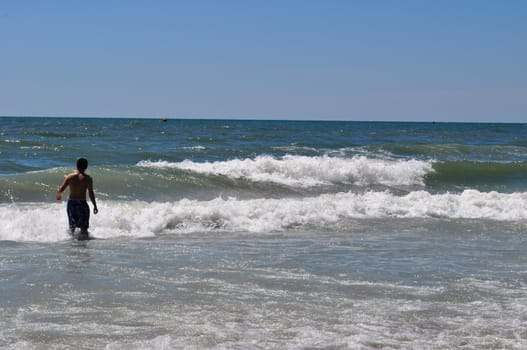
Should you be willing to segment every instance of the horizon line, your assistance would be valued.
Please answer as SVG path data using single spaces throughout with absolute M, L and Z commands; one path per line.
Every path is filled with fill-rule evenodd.
M 335 118 L 323 119 L 309 118 L 305 119 L 295 118 L 263 117 L 247 117 L 233 116 L 201 117 L 180 116 L 176 117 L 164 116 L 112 116 L 108 115 L 94 116 L 88 116 L 40 115 L 0 115 L 0 118 L 33 118 L 80 119 L 136 119 L 153 120 L 157 119 L 162 120 L 223 120 L 250 121 L 273 121 L 296 122 L 356 122 L 365 123 L 369 122 L 374 123 L 426 123 L 437 124 L 441 123 L 464 124 L 527 124 L 527 122 L 499 121 L 447 121 L 438 119 L 434 120 L 396 120 L 387 120 L 343 119 Z

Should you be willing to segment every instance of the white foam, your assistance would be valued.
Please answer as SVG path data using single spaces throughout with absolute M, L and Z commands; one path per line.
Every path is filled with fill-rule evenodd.
M 23 241 L 58 241 L 68 237 L 67 230 L 67 219 L 65 206 L 58 204 L 13 204 L 0 206 L 0 240 Z
M 152 236 L 158 234 L 185 234 L 199 232 L 279 232 L 297 229 L 331 228 L 337 230 L 349 230 L 349 220 L 361 218 L 436 218 L 481 219 L 508 221 L 527 221 L 527 193 L 506 194 L 494 192 L 485 193 L 474 190 L 467 190 L 458 194 L 433 194 L 423 191 L 412 192 L 404 196 L 397 196 L 387 191 L 381 192 L 324 194 L 319 197 L 241 200 L 234 198 L 217 198 L 210 201 L 185 200 L 161 203 L 105 201 L 99 204 L 100 214 L 91 217 L 91 234 L 98 238 L 109 238 L 122 236 L 137 237 Z M 0 240 L 25 241 L 56 241 L 68 238 L 65 204 L 37 204 L 0 205 Z
M 207 149 L 206 148 L 206 147 L 199 145 L 195 146 L 190 146 L 180 147 L 181 149 L 188 150 L 199 150 L 199 151 Z
M 281 158 L 276 158 L 269 156 L 259 156 L 254 159 L 237 159 L 226 161 L 208 162 L 200 163 L 187 160 L 182 162 L 150 161 L 141 161 L 137 165 L 143 167 L 168 168 L 176 168 L 211 175 L 221 175 L 237 179 L 246 179 L 257 182 L 270 182 L 297 187 L 307 187 L 337 184 L 351 184 L 363 186 L 376 185 L 398 186 L 396 185 L 424 186 L 424 176 L 432 171 L 432 162 L 416 160 L 399 160 L 373 159 L 362 156 L 347 158 L 324 156 L 309 157 L 288 155 Z

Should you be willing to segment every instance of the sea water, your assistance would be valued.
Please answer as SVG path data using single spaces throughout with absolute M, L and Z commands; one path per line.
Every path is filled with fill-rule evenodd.
M 0 118 L 0 349 L 364 349 L 523 349 L 527 344 L 527 124 L 398 123 L 208 120 L 36 118 Z M 80 156 L 90 160 L 88 172 L 93 178 L 100 213 L 90 217 L 90 241 L 77 242 L 68 236 L 65 201 L 56 202 L 55 193 Z

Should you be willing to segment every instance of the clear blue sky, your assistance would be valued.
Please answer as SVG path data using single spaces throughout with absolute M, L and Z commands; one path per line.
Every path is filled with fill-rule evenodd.
M 29 1 L 5 0 L 0 3 L 0 115 L 174 117 L 289 119 L 487 121 L 527 122 L 527 0 L 418 0 L 363 0 L 273 0 L 169 1 L 155 0 Z

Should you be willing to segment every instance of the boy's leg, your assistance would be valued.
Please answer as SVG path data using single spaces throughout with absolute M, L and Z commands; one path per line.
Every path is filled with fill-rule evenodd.
M 82 240 L 83 239 L 88 239 L 88 230 L 89 224 L 90 212 L 88 204 L 84 201 L 83 203 L 82 201 L 81 208 L 83 208 L 79 211 L 79 215 L 80 233 L 78 239 Z
M 79 240 L 85 240 L 89 239 L 89 234 L 87 228 L 81 228 L 79 233 L 76 238 Z
M 67 206 L 67 213 L 69 226 L 70 234 L 74 235 L 75 227 L 76 229 L 77 216 L 75 212 L 75 207 L 73 202 L 72 201 L 68 201 Z

